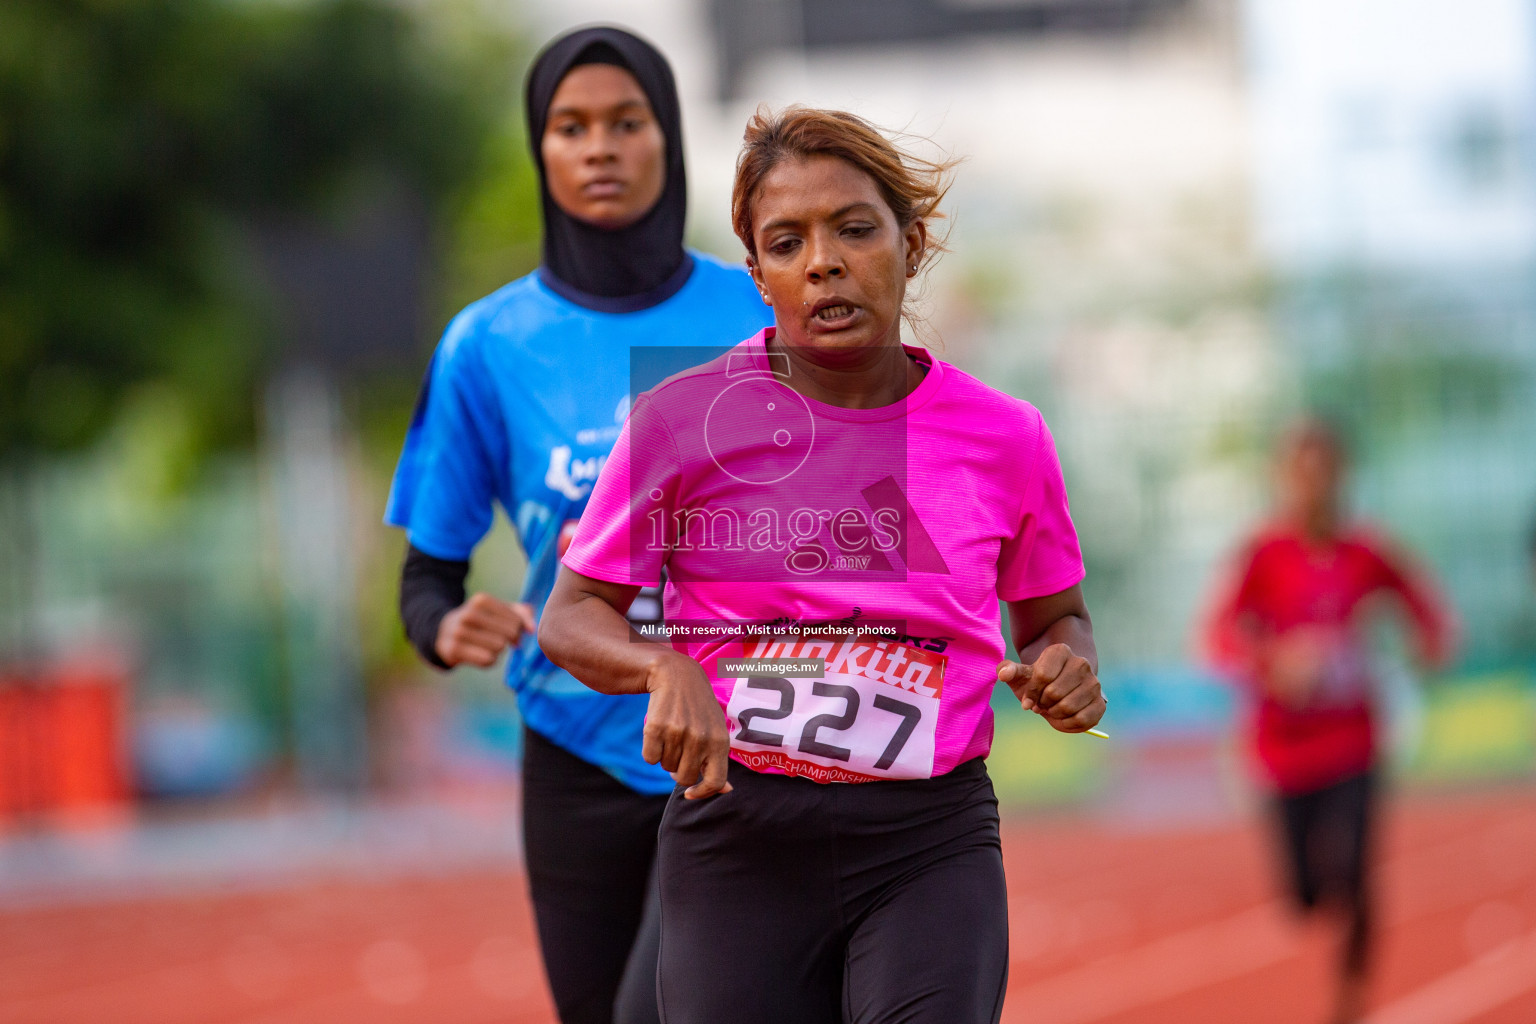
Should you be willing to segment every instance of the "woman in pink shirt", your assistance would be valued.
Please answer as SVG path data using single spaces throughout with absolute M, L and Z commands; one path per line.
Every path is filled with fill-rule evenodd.
M 1081 593 L 1082 561 L 1051 436 L 1037 410 L 900 341 L 907 286 L 939 248 L 929 233 L 948 169 L 903 154 L 863 120 L 841 112 L 794 108 L 749 122 L 733 195 L 733 223 L 749 254 L 748 267 L 777 323 L 724 355 L 668 379 L 638 399 L 578 528 L 541 624 L 539 640 L 550 659 L 603 692 L 650 694 L 643 753 L 678 779 L 658 840 L 663 934 L 657 993 L 666 1022 L 985 1022 L 999 1019 L 1007 969 L 1007 917 L 995 798 L 983 763 L 992 739 L 991 692 L 1000 680 L 1060 732 L 1085 732 L 1104 715 L 1091 626 Z M 636 592 L 665 569 L 669 637 L 639 635 L 621 615 Z M 1006 601 L 1020 662 L 1004 661 L 998 599 Z

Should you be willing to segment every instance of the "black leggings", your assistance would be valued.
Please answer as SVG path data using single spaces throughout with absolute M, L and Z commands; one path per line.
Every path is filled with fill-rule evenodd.
M 1309 793 L 1279 797 L 1275 807 L 1293 897 L 1301 909 L 1310 910 L 1320 905 L 1333 906 L 1344 914 L 1347 932 L 1343 952 L 1343 970 L 1353 974 L 1364 972 L 1369 960 L 1374 916 L 1372 912 L 1370 867 L 1371 843 L 1375 814 L 1376 779 L 1373 772 L 1365 772 Z
M 675 790 L 663 821 L 659 845 L 662 933 L 658 989 L 663 1022 L 675 1024 L 994 1024 L 1000 1017 L 1007 972 L 1008 920 L 996 801 L 983 762 L 975 758 L 938 779 L 842 784 L 760 774 L 733 762 L 728 773 L 734 792 L 700 801 L 687 801 Z
M 547 975 L 561 1024 L 657 1024 L 656 971 L 659 912 L 653 868 L 658 826 L 668 797 L 639 795 L 601 770 L 524 728 L 523 807 L 525 857 L 531 896 Z

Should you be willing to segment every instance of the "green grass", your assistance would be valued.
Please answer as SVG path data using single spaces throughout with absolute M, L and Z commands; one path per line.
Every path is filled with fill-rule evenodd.
M 1023 711 L 1016 705 L 997 710 L 993 747 L 987 765 L 1000 801 L 1010 805 L 1049 805 L 1069 803 L 1092 795 L 1103 782 L 1108 742 L 1092 737 L 1058 733 L 1032 714 Z
M 1516 672 L 1453 680 L 1426 691 L 1423 734 L 1409 768 L 1410 778 L 1431 781 L 1474 780 L 1524 774 L 1536 770 L 1536 691 L 1529 677 Z

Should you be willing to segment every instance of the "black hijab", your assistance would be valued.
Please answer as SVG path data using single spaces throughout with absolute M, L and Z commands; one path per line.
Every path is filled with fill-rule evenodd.
M 577 30 L 554 40 L 540 54 L 530 69 L 525 94 L 529 136 L 540 184 L 544 226 L 542 279 L 551 289 L 582 306 L 607 312 L 630 312 L 653 306 L 679 291 L 694 267 L 683 246 L 686 194 L 680 112 L 674 79 L 668 62 L 653 46 L 621 28 L 601 26 Z M 555 203 L 546 184 L 541 147 L 549 106 L 561 81 L 573 68 L 587 64 L 610 64 L 629 70 L 645 93 L 665 139 L 665 185 L 656 205 L 632 226 L 615 230 L 600 229 L 570 216 Z

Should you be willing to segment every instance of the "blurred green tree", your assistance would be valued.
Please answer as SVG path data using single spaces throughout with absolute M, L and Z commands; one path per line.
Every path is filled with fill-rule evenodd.
M 538 200 L 515 101 L 525 50 L 515 28 L 475 0 L 406 4 L 386 0 L 0 0 L 0 524 L 0 657 L 36 651 L 43 574 L 41 469 L 55 456 L 98 446 L 151 506 L 168 551 L 183 542 L 184 516 L 167 514 L 221 452 L 249 450 L 255 439 L 265 386 L 291 327 L 293 295 L 279 294 L 272 259 L 347 239 L 363 215 L 393 208 L 380 194 L 424 222 L 427 249 L 409 265 L 426 272 L 416 318 L 422 358 L 348 366 L 366 381 L 345 395 L 369 479 L 382 494 L 429 346 L 448 314 L 468 300 L 531 268 L 537 258 Z M 409 658 L 394 621 L 388 574 L 398 570 L 398 551 L 373 544 L 362 568 L 365 581 L 385 580 L 363 612 L 369 667 Z M 186 560 L 164 559 L 167 574 Z
M 272 355 L 270 320 L 246 244 L 251 224 L 326 215 L 358 181 L 371 175 L 402 183 L 422 200 L 450 274 L 462 278 L 469 262 L 482 280 L 527 269 L 538 227 L 530 172 L 511 121 L 519 49 L 515 35 L 473 8 L 443 4 L 405 7 L 382 0 L 325 0 L 299 4 L 206 0 L 6 0 L 0 7 L 0 462 L 87 446 L 145 386 L 175 397 L 199 453 L 250 442 L 262 371 Z

